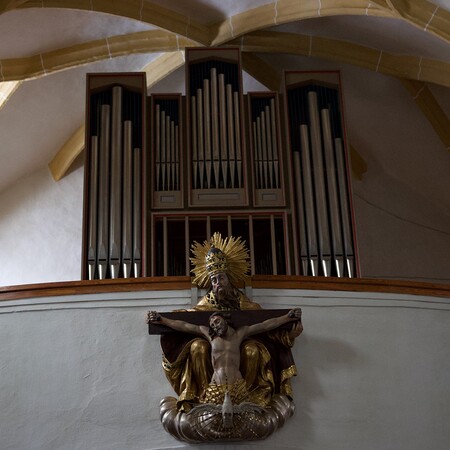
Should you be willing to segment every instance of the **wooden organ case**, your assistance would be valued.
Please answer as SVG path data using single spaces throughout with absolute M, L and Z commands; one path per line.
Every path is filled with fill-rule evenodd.
M 87 90 L 84 199 L 82 263 L 82 279 L 93 279 L 140 277 L 146 273 L 145 230 L 146 205 L 145 148 L 145 127 L 146 81 L 145 74 L 132 73 L 128 74 L 107 74 L 87 74 Z
M 283 91 L 243 92 L 239 49 L 231 48 L 186 48 L 186 95 L 171 93 L 146 95 L 145 74 L 93 74 L 88 76 L 87 94 L 85 194 L 82 275 L 84 279 L 150 276 L 169 276 L 190 275 L 189 253 L 193 241 L 202 242 L 218 230 L 223 235 L 242 236 L 250 250 L 252 274 L 297 275 L 353 277 L 359 275 L 354 228 L 338 73 L 286 72 Z M 122 91 L 121 126 L 116 117 L 118 91 Z M 118 140 L 124 143 L 116 149 Z

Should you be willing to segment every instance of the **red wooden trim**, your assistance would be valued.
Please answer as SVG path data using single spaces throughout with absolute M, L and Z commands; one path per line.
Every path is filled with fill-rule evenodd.
M 450 284 L 440 284 L 399 280 L 367 279 L 355 278 L 351 279 L 341 278 L 310 277 L 281 275 L 254 275 L 249 283 L 253 288 L 278 289 L 300 289 L 338 291 L 387 293 L 406 294 L 450 298 Z M 132 279 L 125 279 L 57 282 L 0 287 L 0 301 L 43 297 L 48 296 L 58 296 L 122 292 L 130 292 L 164 290 L 179 290 L 192 288 L 191 277 L 185 276 L 172 277 L 151 277 Z
M 191 278 L 186 276 L 180 276 L 178 277 L 156 277 L 128 279 L 89 280 L 35 284 L 23 285 L 4 287 L 0 287 L 0 301 L 19 299 L 44 297 L 45 296 L 55 296 L 76 295 L 102 293 L 127 292 L 165 290 L 178 290 L 191 288 Z
M 446 297 L 450 299 L 450 284 L 440 284 L 402 280 L 367 279 L 361 278 L 310 277 L 303 276 L 269 275 L 256 275 L 252 277 L 252 288 L 279 289 L 300 289 L 323 290 L 340 291 L 363 292 L 378 292 L 429 296 Z

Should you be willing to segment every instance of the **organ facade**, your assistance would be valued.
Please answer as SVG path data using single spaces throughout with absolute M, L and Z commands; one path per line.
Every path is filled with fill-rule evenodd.
M 193 241 L 202 242 L 217 232 L 241 237 L 249 244 L 252 274 L 354 277 L 359 275 L 359 268 L 351 199 L 351 191 L 339 72 L 284 72 L 282 85 L 278 92 L 269 91 L 244 93 L 239 48 L 194 48 L 186 50 L 186 93 L 148 94 L 144 73 L 90 74 L 87 78 L 86 151 L 82 273 L 84 279 L 122 278 L 148 276 L 190 275 L 189 249 Z

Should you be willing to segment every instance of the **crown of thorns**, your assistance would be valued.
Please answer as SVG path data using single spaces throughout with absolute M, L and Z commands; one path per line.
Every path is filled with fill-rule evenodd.
M 201 287 L 206 287 L 210 285 L 210 277 L 218 273 L 222 272 L 226 273 L 232 284 L 241 281 L 245 281 L 248 277 L 247 273 L 250 267 L 248 250 L 245 246 L 245 242 L 239 237 L 232 237 L 222 238 L 220 233 L 216 232 L 209 241 L 205 240 L 203 244 L 196 242 L 192 243 L 191 250 L 193 255 L 190 259 L 193 266 L 192 271 L 195 275 L 193 283 Z

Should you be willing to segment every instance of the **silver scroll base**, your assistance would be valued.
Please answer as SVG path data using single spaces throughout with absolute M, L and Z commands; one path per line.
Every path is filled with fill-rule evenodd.
M 288 418 L 293 415 L 295 407 L 294 402 L 284 395 L 277 394 L 272 397 L 269 407 L 263 408 L 257 405 L 245 402 L 238 405 L 230 405 L 228 409 L 226 404 L 221 405 L 211 404 L 199 404 L 186 413 L 177 410 L 177 399 L 169 396 L 162 399 L 160 405 L 160 417 L 165 430 L 177 439 L 186 442 L 224 442 L 258 440 L 265 439 L 278 429 L 282 427 Z

